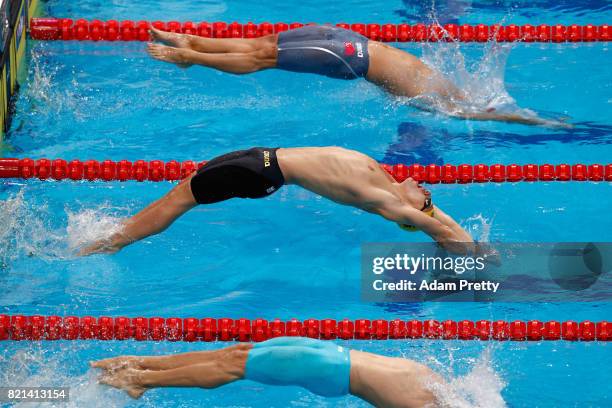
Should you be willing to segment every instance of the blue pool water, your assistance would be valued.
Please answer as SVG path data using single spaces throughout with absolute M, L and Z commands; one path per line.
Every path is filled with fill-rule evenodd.
M 141 44 L 31 43 L 29 48 L 29 84 L 21 90 L 10 134 L 1 151 L 2 156 L 113 159 L 204 160 L 227 151 L 256 145 L 301 146 L 337 145 L 357 149 L 387 163 L 562 163 L 609 163 L 611 158 L 612 102 L 609 44 L 523 44 L 502 50 L 488 47 L 484 54 L 509 58 L 484 59 L 481 45 L 400 45 L 406 50 L 456 68 L 463 54 L 470 72 L 480 72 L 462 80 L 485 97 L 512 95 L 517 105 L 554 117 L 568 116 L 576 129 L 560 130 L 487 122 L 467 122 L 415 110 L 389 98 L 364 81 L 337 81 L 321 77 L 272 71 L 237 77 L 197 67 L 186 71 L 148 59 Z M 435 304 L 404 307 L 369 304 L 359 301 L 360 245 L 365 242 L 424 241 L 423 234 L 408 234 L 372 215 L 337 205 L 292 186 L 264 200 L 234 201 L 194 209 L 163 234 L 134 245 L 116 255 L 75 259 L 69 249 L 106 230 L 169 190 L 169 184 L 5 181 L 0 186 L 0 313 L 201 317 L 332 318 L 610 320 L 610 303 L 510 304 Z M 467 401 L 463 406 L 496 407 L 610 406 L 609 366 L 612 361 L 609 343 L 503 343 L 411 341 L 380 342 L 347 342 L 347 346 L 388 355 L 402 355 L 426 363 L 441 372 Z M 216 348 L 218 344 L 167 344 L 124 342 L 60 342 L 40 344 L 4 342 L 0 350 L 0 384 L 72 386 L 72 406 L 275 406 L 365 406 L 354 397 L 326 401 L 298 388 L 270 388 L 243 381 L 215 391 L 169 389 L 151 392 L 135 403 L 119 392 L 98 386 L 87 361 L 118 354 L 152 354 Z M 509 183 L 432 186 L 437 204 L 471 230 L 476 238 L 494 242 L 609 241 L 612 219 L 609 215 L 611 183 Z M 52 0 L 46 5 L 47 14 L 61 17 L 245 21 L 388 22 L 425 20 L 432 7 L 431 2 L 307 2 L 186 1 Z M 436 2 L 436 14 L 441 22 L 480 23 L 610 23 L 612 7 L 607 1 L 519 2 L 459 1 Z M 504 80 L 505 90 L 489 79 Z

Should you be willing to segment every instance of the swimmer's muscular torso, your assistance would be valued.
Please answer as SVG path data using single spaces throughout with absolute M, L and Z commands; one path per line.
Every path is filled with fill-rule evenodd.
M 314 147 L 312 148 L 298 148 L 278 149 L 277 154 L 278 161 L 284 175 L 286 184 L 296 184 L 338 203 L 357 207 L 369 212 L 376 212 L 381 205 L 388 201 L 400 199 L 393 184 L 393 180 L 380 166 L 375 160 L 359 152 L 338 147 Z M 424 202 L 418 203 L 416 197 L 414 207 L 422 206 Z
M 356 151 L 335 147 L 318 147 L 314 148 L 301 148 L 279 149 L 277 153 L 278 162 L 287 184 L 295 184 L 341 204 L 353 206 L 384 217 L 389 220 L 402 224 L 415 225 L 444 246 L 451 250 L 447 245 L 454 242 L 469 243 L 472 239 L 456 222 L 437 207 L 433 218 L 421 212 L 428 192 L 412 179 L 399 183 L 386 173 L 375 160 Z

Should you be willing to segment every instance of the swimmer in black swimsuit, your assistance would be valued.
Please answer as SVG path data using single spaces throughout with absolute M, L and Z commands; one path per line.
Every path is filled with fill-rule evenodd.
M 430 192 L 410 178 L 400 183 L 396 181 L 371 158 L 356 151 L 335 147 L 301 148 L 264 148 L 260 147 L 230 153 L 211 160 L 172 190 L 167 195 L 124 222 L 122 231 L 108 238 L 97 242 L 81 251 L 82 255 L 104 252 L 111 253 L 148 236 L 162 232 L 183 214 L 199 204 L 211 204 L 234 198 L 261 198 L 271 195 L 285 184 L 295 184 L 338 203 L 356 207 L 368 212 L 379 215 L 409 231 L 421 230 L 452 252 L 461 253 L 471 253 L 476 250 L 472 238 L 453 219 L 432 203 Z
M 223 155 L 208 162 L 196 172 L 195 176 L 191 178 L 191 188 L 195 201 L 199 204 L 212 204 L 234 198 L 262 198 L 276 192 L 285 182 L 284 178 L 277 161 L 275 148 L 254 148 L 247 150 L 242 150 Z
M 467 96 L 440 73 L 426 65 L 416 57 L 404 51 L 380 42 L 372 41 L 357 33 L 337 27 L 313 25 L 253 39 L 229 38 L 216 39 L 161 31 L 152 28 L 151 33 L 154 40 L 166 44 L 148 43 L 148 52 L 155 59 L 176 64 L 184 68 L 196 64 L 235 74 L 246 74 L 273 68 L 295 72 L 316 74 L 338 79 L 348 80 L 362 78 L 379 86 L 392 95 L 411 98 L 416 107 L 439 110 L 452 116 L 476 120 L 492 120 L 526 124 L 562 127 L 572 127 L 565 123 L 546 120 L 531 114 L 497 111 L 493 108 L 477 111 L 465 104 Z

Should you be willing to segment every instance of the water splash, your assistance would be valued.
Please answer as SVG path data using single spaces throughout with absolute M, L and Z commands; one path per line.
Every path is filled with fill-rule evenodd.
M 469 63 L 458 42 L 430 44 L 425 42 L 422 46 L 423 51 L 422 59 L 426 64 L 440 72 L 461 90 L 467 99 L 460 101 L 452 101 L 462 109 L 470 111 L 485 111 L 491 108 L 499 109 L 503 108 L 515 110 L 521 110 L 505 88 L 505 68 L 512 45 L 492 42 L 482 48 L 482 55 Z M 522 110 L 531 113 L 536 114 L 527 110 Z
M 462 221 L 461 224 L 470 234 L 470 235 L 476 239 L 480 242 L 490 242 L 490 237 L 491 231 L 493 224 L 493 219 L 486 218 L 481 214 L 477 214 Z
M 36 115 L 53 116 L 62 114 L 64 112 L 74 112 L 75 116 L 79 116 L 79 113 L 82 108 L 82 104 L 80 100 L 72 89 L 76 89 L 76 85 L 75 72 L 72 72 L 73 78 L 72 83 L 74 87 L 60 87 L 58 82 L 55 79 L 62 67 L 56 63 L 50 63 L 46 58 L 47 51 L 43 44 L 38 46 L 42 47 L 34 50 L 31 54 L 29 86 L 25 88 L 25 97 L 20 100 L 28 101 L 31 105 L 28 109 L 19 111 L 30 112 L 29 115 Z
M 108 204 L 103 204 L 95 209 L 84 209 L 76 212 L 66 209 L 68 217 L 68 224 L 66 229 L 67 235 L 67 241 L 69 249 L 74 250 L 96 241 L 109 238 L 122 230 L 122 218 L 116 215 L 116 208 L 112 207 Z M 113 210 L 113 214 L 107 214 Z
M 421 60 L 438 74 L 431 81 L 443 83 L 450 82 L 444 89 L 450 89 L 448 97 L 434 93 L 429 93 L 410 98 L 402 97 L 396 99 L 400 103 L 406 103 L 424 110 L 440 112 L 449 116 L 470 117 L 484 119 L 507 120 L 554 127 L 567 128 L 572 126 L 564 122 L 569 118 L 565 116 L 547 112 L 545 119 L 533 110 L 520 107 L 508 92 L 505 85 L 505 71 L 508 57 L 515 44 L 491 42 L 473 47 L 454 41 L 442 41 L 434 43 L 421 43 Z M 466 50 L 473 50 L 478 56 L 468 58 Z M 452 84 L 456 87 L 458 91 L 452 91 Z M 431 19 L 436 24 L 436 19 L 434 15 Z M 448 37 L 448 33 L 443 34 Z
M 20 349 L 11 356 L 0 356 L 0 384 L 7 386 L 34 387 L 68 387 L 70 391 L 69 401 L 65 403 L 25 403 L 13 405 L 17 407 L 48 407 L 58 406 L 71 408 L 84 407 L 120 407 L 129 404 L 129 399 L 123 392 L 110 390 L 98 384 L 96 374 L 92 369 L 81 375 L 71 376 L 66 373 L 65 364 L 60 353 L 49 356 L 39 348 Z M 76 350 L 67 350 L 66 353 L 74 353 Z
M 20 191 L 4 200 L 0 200 L 0 267 L 5 267 L 17 259 L 24 256 L 33 256 L 45 260 L 69 259 L 73 258 L 75 249 L 92 242 L 109 237 L 121 229 L 121 218 L 118 213 L 127 210 L 123 208 L 111 207 L 107 202 L 92 209 L 82 209 L 77 211 L 65 210 L 68 216 L 68 222 L 66 227 L 54 227 L 50 221 L 57 218 L 57 214 L 52 214 L 46 204 L 35 204 L 24 198 L 25 190 L 23 187 Z
M 445 383 L 441 384 L 439 383 L 431 384 L 430 388 L 439 401 L 439 405 L 452 408 L 502 408 L 507 406 L 501 394 L 506 384 L 493 367 L 492 358 L 492 349 L 488 346 L 474 362 L 468 374 L 455 376 L 451 378 Z
M 21 189 L 17 194 L 10 196 L 5 200 L 0 202 L 0 267 L 5 266 L 19 257 L 25 255 L 30 256 L 35 255 L 45 259 L 62 258 L 65 251 L 62 244 L 62 235 L 52 229 L 49 223 L 49 211 L 46 205 L 40 205 L 28 204 L 24 198 L 24 189 Z

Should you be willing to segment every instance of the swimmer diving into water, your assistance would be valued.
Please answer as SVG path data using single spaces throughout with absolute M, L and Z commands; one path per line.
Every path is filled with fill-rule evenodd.
M 233 152 L 214 158 L 175 187 L 166 195 L 123 223 L 122 230 L 106 239 L 100 240 L 82 250 L 81 255 L 96 253 L 113 253 L 132 243 L 165 230 L 179 217 L 199 204 L 211 204 L 234 198 L 261 198 L 271 195 L 286 184 L 295 184 L 340 204 L 356 207 L 368 212 L 379 215 L 407 230 L 422 230 L 449 251 L 462 254 L 478 250 L 474 245 L 471 236 L 465 231 L 453 219 L 432 203 L 431 193 L 411 178 L 399 183 L 373 159 L 359 152 L 337 147 L 313 147 L 309 148 L 255 148 Z
M 489 120 L 557 127 L 572 127 L 566 123 L 539 118 L 534 114 L 503 112 L 490 108 L 482 111 L 466 108 L 467 95 L 436 71 L 411 54 L 380 42 L 372 41 L 361 35 L 352 31 L 325 25 L 321 26 L 308 26 L 272 35 L 251 39 L 215 39 L 151 29 L 152 39 L 167 44 L 148 43 L 148 53 L 155 59 L 176 64 L 184 68 L 196 64 L 235 74 L 245 74 L 273 68 L 295 72 L 319 74 L 338 79 L 354 79 L 362 77 L 394 96 L 416 98 L 419 108 L 430 110 L 437 106 L 445 113 L 451 116 L 475 120 Z
M 280 337 L 260 343 L 235 345 L 220 350 L 195 352 L 164 356 L 146 357 L 124 356 L 93 362 L 92 366 L 103 370 L 100 382 L 126 391 L 133 398 L 139 398 L 147 390 L 160 387 L 195 387 L 211 389 L 244 379 L 275 386 L 299 386 L 324 397 L 338 397 L 351 394 L 381 408 L 394 408 L 431 407 L 440 405 L 431 389 L 444 383 L 441 378 L 427 367 L 414 361 L 402 358 L 393 358 L 344 348 L 333 343 L 308 338 L 290 337 Z

